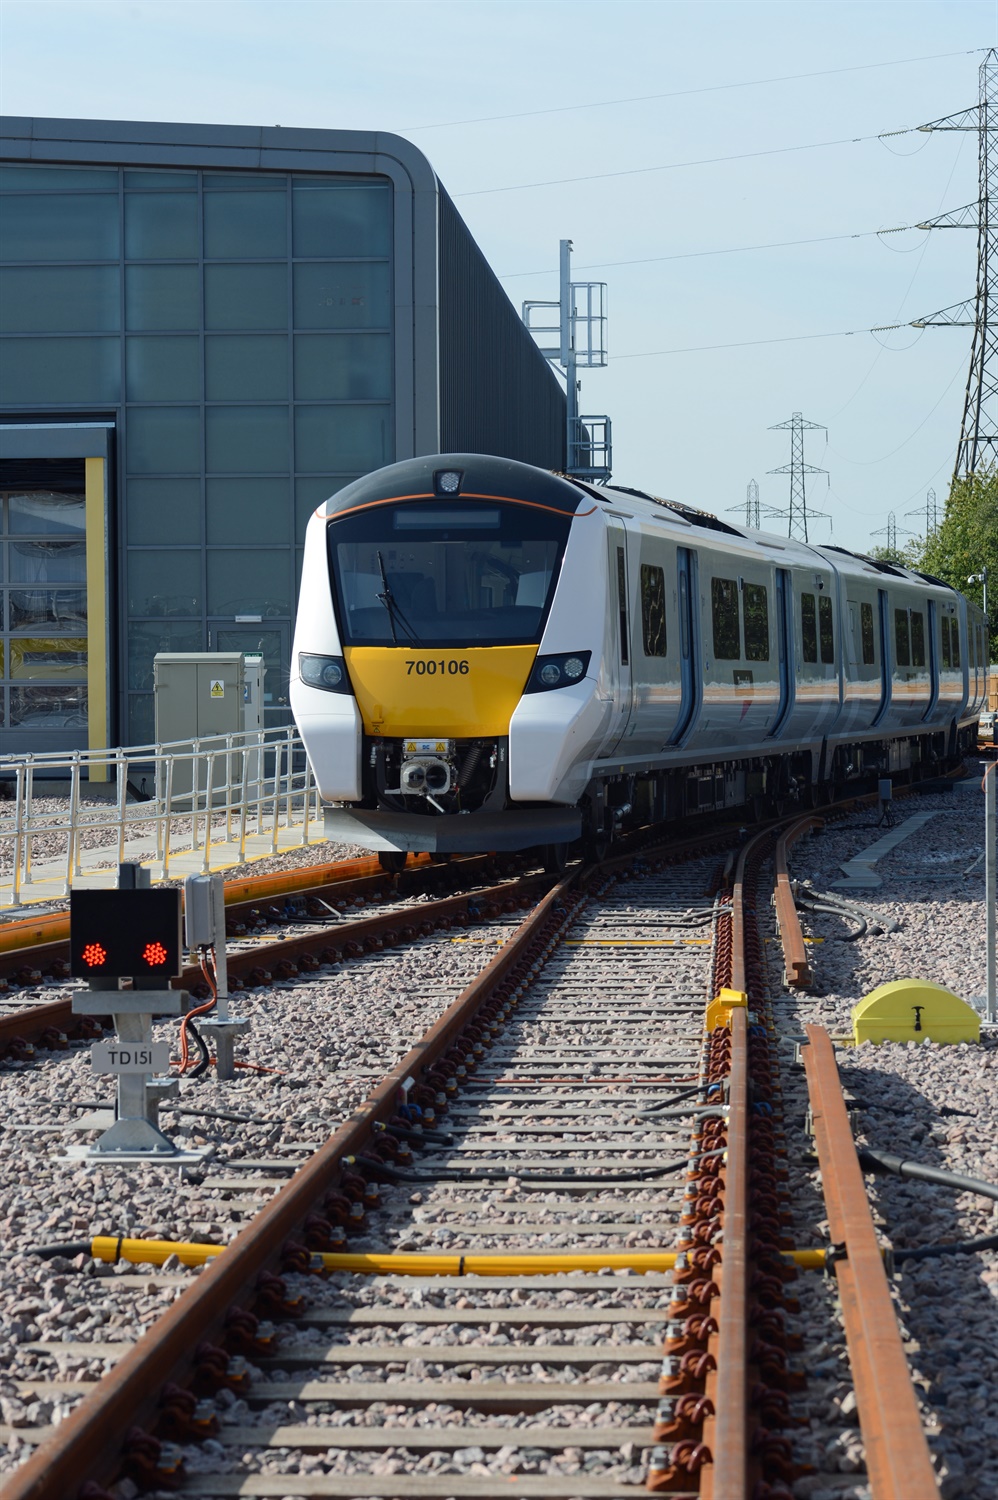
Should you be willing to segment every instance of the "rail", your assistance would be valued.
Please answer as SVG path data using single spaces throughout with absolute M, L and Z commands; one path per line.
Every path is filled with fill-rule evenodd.
M 154 881 L 179 874 L 210 872 L 214 850 L 220 862 L 228 865 L 307 844 L 321 833 L 321 802 L 304 748 L 293 726 L 178 742 L 103 750 L 0 757 L 0 787 L 7 788 L 10 800 L 0 803 L 0 907 L 20 907 L 28 900 L 65 897 L 77 881 L 130 859 L 149 865 Z M 96 795 L 97 785 L 112 783 L 114 797 Z M 59 806 L 52 806 L 54 788 L 59 788 Z
M 788 872 L 788 852 L 790 845 L 811 829 L 824 827 L 824 820 L 818 817 L 808 816 L 797 821 L 783 831 L 778 839 L 774 859 L 775 880 L 774 903 L 783 951 L 786 981 L 789 987 L 808 987 L 811 982 L 811 970 Z
M 841 1088 L 831 1040 L 822 1027 L 807 1024 L 808 1045 L 802 1048 L 816 1143 L 829 1223 L 829 1236 L 837 1251 L 834 1266 L 854 1381 L 868 1477 L 874 1500 L 938 1500 L 939 1494 L 919 1413 Z

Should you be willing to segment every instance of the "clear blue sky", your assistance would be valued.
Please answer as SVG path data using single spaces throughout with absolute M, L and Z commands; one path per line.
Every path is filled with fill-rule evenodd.
M 878 139 L 976 103 L 981 50 L 998 42 L 995 0 L 910 0 L 882 3 L 541 0 L 281 0 L 3 0 L 0 16 L 0 98 L 6 114 L 382 129 L 407 136 L 426 153 L 513 300 L 556 296 L 559 238 L 573 238 L 576 274 L 609 282 L 611 362 L 583 379 L 583 411 L 612 415 L 616 479 L 722 513 L 744 501 L 747 482 L 758 478 L 764 503 L 785 507 L 788 481 L 765 473 L 789 460 L 789 433 L 766 430 L 798 410 L 830 431 L 810 434 L 805 458 L 831 472 L 810 482 L 809 504 L 830 513 L 837 543 L 862 549 L 894 509 L 901 527 L 932 484 L 943 502 L 953 464 L 968 364 L 970 329 L 867 331 L 954 304 L 974 292 L 976 237 L 972 230 L 877 234 L 977 199 L 977 144 L 974 135 L 913 133 Z M 829 523 L 816 523 L 811 539 L 829 539 Z M 820 243 L 737 250 L 803 239 Z

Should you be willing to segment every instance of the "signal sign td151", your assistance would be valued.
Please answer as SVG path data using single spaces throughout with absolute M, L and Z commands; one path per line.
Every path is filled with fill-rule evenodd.
M 160 978 L 165 985 L 181 973 L 181 894 L 178 889 L 73 890 L 70 897 L 71 971 L 73 977 L 86 978 L 105 977 Z

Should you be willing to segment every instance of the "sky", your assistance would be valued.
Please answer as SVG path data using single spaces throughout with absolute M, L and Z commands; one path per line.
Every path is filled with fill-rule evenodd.
M 708 0 L 279 0 L 1 0 L 0 103 L 4 114 L 382 130 L 409 138 L 430 160 L 513 302 L 557 297 L 559 240 L 573 241 L 573 279 L 608 283 L 608 365 L 583 373 L 582 411 L 612 417 L 614 480 L 743 521 L 747 484 L 756 479 L 764 508 L 787 510 L 790 479 L 768 473 L 790 460 L 790 432 L 769 430 L 798 412 L 820 426 L 806 434 L 805 461 L 828 472 L 807 477 L 808 507 L 829 517 L 811 520 L 810 539 L 860 549 L 885 542 L 890 511 L 900 536 L 924 530 L 927 490 L 943 505 L 953 469 L 969 365 L 970 328 L 911 328 L 910 321 L 974 296 L 977 236 L 972 229 L 918 230 L 910 225 L 977 200 L 977 135 L 915 128 L 976 104 L 983 50 L 998 44 L 997 0 L 718 2 Z M 785 532 L 788 521 L 773 517 L 763 527 Z

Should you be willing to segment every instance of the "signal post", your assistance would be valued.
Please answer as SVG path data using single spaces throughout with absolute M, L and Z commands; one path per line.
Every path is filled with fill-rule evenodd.
M 160 1103 L 178 1093 L 179 1080 L 163 1076 L 169 1068 L 170 1043 L 152 1040 L 153 1016 L 181 1017 L 187 1007 L 188 993 L 170 988 L 170 981 L 181 974 L 181 895 L 177 889 L 149 889 L 147 872 L 134 864 L 119 867 L 120 887 L 113 890 L 73 890 L 70 905 L 71 974 L 89 981 L 87 990 L 73 996 L 73 1014 L 93 1016 L 111 1014 L 117 1041 L 94 1043 L 91 1058 L 95 1072 L 110 1074 L 117 1079 L 116 1119 L 91 1147 L 70 1148 L 70 1155 L 89 1161 L 162 1160 L 172 1165 L 199 1161 L 205 1153 L 183 1151 L 158 1127 Z

